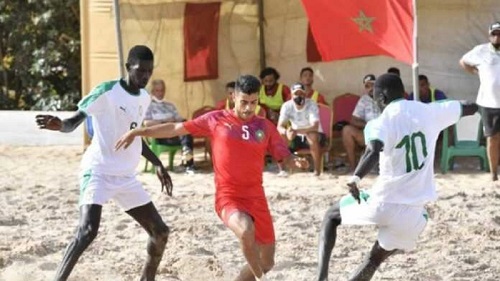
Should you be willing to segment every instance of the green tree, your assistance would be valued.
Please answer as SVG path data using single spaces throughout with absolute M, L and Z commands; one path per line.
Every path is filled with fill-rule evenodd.
M 79 0 L 73 0 L 62 1 L 56 0 L 2 0 L 0 4 L 0 64 L 0 109 L 20 109 L 27 110 L 31 109 L 46 110 L 73 110 L 77 101 L 80 97 L 81 76 Z

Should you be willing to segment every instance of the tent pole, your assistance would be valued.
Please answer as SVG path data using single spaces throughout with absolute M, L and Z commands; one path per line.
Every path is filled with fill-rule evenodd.
M 119 64 L 120 76 L 124 77 L 125 73 L 124 68 L 123 57 L 123 53 L 122 36 L 120 24 L 120 15 L 119 0 L 114 0 L 114 5 L 115 23 L 115 27 L 117 43 L 118 55 Z
M 420 101 L 419 92 L 419 82 L 418 78 L 419 74 L 418 53 L 417 47 L 418 43 L 418 37 L 417 4 L 417 0 L 413 0 L 413 61 L 412 70 L 413 90 L 414 100 Z
M 266 58 L 264 32 L 264 7 L 263 0 L 259 0 L 257 1 L 258 7 L 258 12 L 259 32 L 259 41 L 260 61 L 260 68 L 261 70 L 265 68 L 266 66 Z

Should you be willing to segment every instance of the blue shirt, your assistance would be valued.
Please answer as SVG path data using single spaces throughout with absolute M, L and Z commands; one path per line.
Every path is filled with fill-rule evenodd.
M 447 99 L 447 98 L 443 91 L 434 88 L 430 88 L 430 94 L 428 97 L 424 98 L 421 96 L 419 96 L 420 101 L 424 103 L 429 103 L 435 101 Z M 408 100 L 414 100 L 414 94 L 412 93 L 408 96 Z M 434 98 L 432 98 L 433 96 L 434 94 Z

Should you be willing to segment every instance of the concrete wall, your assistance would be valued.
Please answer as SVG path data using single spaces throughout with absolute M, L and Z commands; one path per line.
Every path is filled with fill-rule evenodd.
M 72 116 L 75 112 L 50 112 L 28 111 L 0 111 L 0 145 L 38 146 L 39 145 L 81 145 L 83 148 L 83 140 L 84 126 L 81 126 L 71 133 L 63 133 L 45 130 L 40 130 L 37 126 L 35 120 L 35 116 L 39 114 L 49 114 L 57 116 L 62 119 Z

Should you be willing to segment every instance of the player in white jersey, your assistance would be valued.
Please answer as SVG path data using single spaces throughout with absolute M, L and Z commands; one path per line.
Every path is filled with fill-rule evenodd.
M 370 280 L 380 264 L 397 250 L 409 250 L 414 248 L 418 237 L 425 227 L 427 220 L 427 214 L 424 206 L 427 202 L 436 200 L 433 165 L 436 142 L 440 131 L 458 121 L 461 116 L 474 114 L 477 110 L 477 104 L 448 101 L 427 104 L 403 99 L 404 88 L 400 78 L 393 74 L 384 74 L 375 81 L 374 99 L 382 111 L 381 115 L 368 123 L 365 129 L 366 150 L 357 166 L 353 176 L 347 185 L 351 194 L 344 197 L 330 208 L 325 214 L 320 231 L 319 252 L 319 260 L 317 280 L 327 280 L 329 260 L 336 240 L 336 231 L 339 224 L 361 225 L 368 224 L 377 226 L 379 230 L 377 240 L 366 258 L 349 280 Z M 380 160 L 380 173 L 373 187 L 368 191 L 359 191 L 358 186 L 359 182 Z
M 83 252 L 97 236 L 103 204 L 112 198 L 150 234 L 147 249 L 148 257 L 140 280 L 151 281 L 155 279 L 156 272 L 168 239 L 169 229 L 160 216 L 149 196 L 135 176 L 135 171 L 141 154 L 154 164 L 163 189 L 166 188 L 168 196 L 172 191 L 172 183 L 170 177 L 161 162 L 143 141 L 139 137 L 131 145 L 131 149 L 115 151 L 114 144 L 124 133 L 140 125 L 150 102 L 150 97 L 144 89 L 152 74 L 154 63 L 153 53 L 148 47 L 139 45 L 130 49 L 126 65 L 127 77 L 118 80 L 101 83 L 80 101 L 78 110 L 73 117 L 63 120 L 51 115 L 36 115 L 36 122 L 41 129 L 57 130 L 63 132 L 70 132 L 77 128 L 88 116 L 92 116 L 94 134 L 91 144 L 85 152 L 81 163 L 80 186 L 80 220 L 75 237 L 69 245 L 54 279 L 58 281 L 66 280 Z

